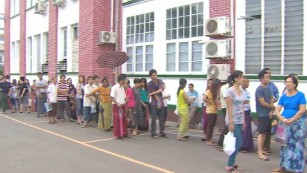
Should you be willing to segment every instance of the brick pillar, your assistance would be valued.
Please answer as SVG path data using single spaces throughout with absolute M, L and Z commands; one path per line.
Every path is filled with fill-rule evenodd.
M 10 3 L 11 5 L 10 0 L 5 0 L 5 17 L 4 26 L 5 30 L 4 35 L 4 73 L 5 75 L 9 75 L 10 73 Z
M 56 73 L 57 73 L 56 69 L 58 52 L 57 53 L 58 33 L 58 7 L 51 5 L 53 4 L 53 0 L 49 0 L 49 24 L 48 43 L 48 72 L 49 78 L 54 77 L 56 77 Z
M 26 1 L 20 1 L 20 75 L 22 76 L 26 76 Z
M 101 68 L 99 64 L 96 61 L 96 60 L 100 54 L 106 51 L 115 51 L 115 44 L 104 44 L 100 45 L 98 44 L 99 32 L 102 31 L 110 31 L 111 25 L 110 19 L 111 11 L 111 5 L 110 0 L 94 0 L 92 1 L 80 1 L 79 31 L 79 73 L 85 75 L 85 76 L 96 75 L 100 76 L 101 78 L 105 76 L 109 78 L 111 83 L 113 83 L 113 68 Z M 119 14 L 119 21 L 121 21 L 121 15 L 122 1 L 118 0 Z M 115 0 L 114 1 L 114 22 L 115 20 Z M 116 34 L 121 38 L 121 31 Z M 121 28 L 121 25 L 118 26 Z
M 231 0 L 210 0 L 210 8 L 209 6 L 210 12 L 210 18 L 222 16 L 231 17 Z M 233 71 L 235 67 L 235 61 L 234 63 L 235 58 L 234 56 L 232 60 L 210 60 L 210 64 L 230 64 L 230 68 L 232 72 Z M 233 27 L 234 25 L 233 31 L 235 31 L 235 15 L 235 0 L 233 0 L 233 17 L 232 15 L 233 20 L 230 19 L 231 22 L 234 22 Z M 233 35 L 233 39 L 232 40 L 233 44 L 232 51 L 234 52 L 233 54 L 235 57 L 235 35 Z M 220 39 L 228 39 L 226 38 L 217 38 Z M 235 32 L 231 32 L 234 34 L 235 34 Z

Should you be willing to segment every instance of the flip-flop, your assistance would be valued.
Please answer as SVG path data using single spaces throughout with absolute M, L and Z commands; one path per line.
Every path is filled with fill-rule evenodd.
M 263 156 L 265 157 L 259 157 L 258 155 L 258 159 L 262 160 L 263 161 L 269 161 L 269 157 Z
M 270 172 L 273 173 L 281 173 L 285 171 L 285 169 L 281 168 L 278 168 L 274 169 Z
M 225 170 L 231 173 L 239 173 L 239 171 L 233 167 L 230 169 L 225 168 L 227 169 Z
M 233 168 L 239 171 L 243 171 L 243 169 L 237 165 L 234 165 Z

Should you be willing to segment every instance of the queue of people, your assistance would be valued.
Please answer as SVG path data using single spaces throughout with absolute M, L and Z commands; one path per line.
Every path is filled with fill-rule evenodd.
M 8 76 L 2 77 L 0 85 L 0 105 L 4 114 L 10 107 L 12 112 L 18 111 L 22 113 L 25 109 L 29 112 L 37 112 L 37 117 L 48 116 L 50 124 L 67 121 L 76 122 L 83 128 L 94 126 L 106 132 L 113 130 L 113 136 L 117 139 L 129 138 L 140 134 L 144 130 L 150 129 L 151 137 L 155 139 L 168 137 L 164 131 L 167 114 L 167 102 L 170 98 L 170 94 L 165 91 L 166 85 L 158 76 L 156 70 L 152 69 L 148 72 L 151 80 L 147 82 L 146 78 L 134 79 L 134 86 L 130 87 L 130 82 L 125 74 L 120 74 L 115 85 L 111 86 L 106 76 L 100 81 L 99 76 L 88 76 L 86 80 L 83 75 L 78 75 L 78 82 L 75 87 L 71 78 L 66 80 L 66 75 L 61 75 L 57 83 L 57 78 L 53 78 L 48 82 L 43 79 L 43 74 L 38 72 L 38 80 L 34 80 L 32 85 L 22 76 L 18 82 L 14 79 L 11 84 Z M 306 102 L 305 95 L 297 90 L 298 82 L 298 77 L 292 74 L 285 78 L 285 89 L 280 99 L 277 87 L 270 80 L 271 74 L 270 69 L 266 68 L 258 73 L 260 84 L 255 92 L 258 134 L 257 140 L 258 148 L 257 152 L 259 160 L 270 161 L 271 126 L 274 118 L 279 121 L 278 125 L 283 124 L 287 138 L 287 143 L 281 146 L 280 168 L 274 170 L 271 172 L 281 172 L 285 171 L 296 172 L 305 172 L 305 162 L 304 158 L 306 130 Z M 202 97 L 204 104 L 204 111 L 203 122 L 204 136 L 203 140 L 209 146 L 216 146 L 218 150 L 223 151 L 224 136 L 229 132 L 233 132 L 236 142 L 235 150 L 229 157 L 226 167 L 226 171 L 237 173 L 243 169 L 236 162 L 236 157 L 239 152 L 255 152 L 251 125 L 252 121 L 250 100 L 252 92 L 248 91 L 249 79 L 244 76 L 242 71 L 235 70 L 228 78 L 227 83 L 221 86 L 219 79 L 209 79 Z M 177 137 L 178 141 L 189 141 L 188 128 L 196 125 L 192 120 L 199 119 L 195 113 L 198 107 L 198 92 L 194 90 L 194 83 L 187 84 L 187 79 L 180 78 L 177 93 L 177 110 L 180 120 L 179 129 Z M 224 127 L 217 143 L 212 138 L 219 108 L 221 108 L 225 121 Z M 156 118 L 160 120 L 156 131 Z M 188 84 L 188 93 L 184 90 Z M 152 120 L 149 129 L 149 118 Z

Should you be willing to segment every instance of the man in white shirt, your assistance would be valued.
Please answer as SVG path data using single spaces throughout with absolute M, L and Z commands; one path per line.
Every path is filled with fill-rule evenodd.
M 128 137 L 127 128 L 126 115 L 125 111 L 126 99 L 126 95 L 125 90 L 123 86 L 125 84 L 126 80 L 126 75 L 124 74 L 120 74 L 117 79 L 117 84 L 112 87 L 110 97 L 111 95 L 112 100 L 113 118 L 113 136 L 118 139 L 122 139 L 124 137 Z M 123 134 L 120 133 L 121 128 L 123 129 Z M 120 118 L 120 113 L 122 114 L 122 118 Z M 122 127 L 121 127 L 120 126 L 122 123 Z
M 48 87 L 47 91 L 48 95 L 48 99 L 47 102 L 50 107 L 51 105 L 52 111 L 51 109 L 48 113 L 49 121 L 50 124 L 54 124 L 56 121 L 55 116 L 56 118 L 57 112 L 57 93 L 56 78 L 54 77 L 52 78 L 51 79 L 51 83 Z
M 88 84 L 85 85 L 84 90 L 83 110 L 83 114 L 84 118 L 83 117 L 84 123 L 82 126 L 82 128 L 86 128 L 84 127 L 88 126 L 90 119 L 91 121 L 92 116 L 92 112 L 95 112 L 96 110 L 96 99 L 95 97 L 91 95 L 92 91 L 93 91 L 97 88 L 96 87 L 94 84 L 94 78 L 91 76 L 90 76 L 87 78 Z
M 231 78 L 229 77 L 228 76 L 227 83 L 223 85 L 220 89 L 220 101 L 221 105 L 222 113 L 224 117 L 225 120 L 226 114 L 226 107 L 227 109 L 226 100 L 226 94 L 228 90 L 232 85 L 231 82 Z M 217 144 L 217 149 L 221 151 L 223 150 L 223 145 L 224 137 L 228 132 L 228 128 L 224 122 L 224 128 L 220 135 L 219 140 Z
M 47 81 L 43 79 L 43 75 L 40 71 L 38 74 L 38 79 L 35 84 L 37 89 L 37 117 L 40 117 L 41 114 L 42 116 L 46 115 L 46 111 L 44 105 L 47 101 L 47 90 L 46 92 L 47 86 Z

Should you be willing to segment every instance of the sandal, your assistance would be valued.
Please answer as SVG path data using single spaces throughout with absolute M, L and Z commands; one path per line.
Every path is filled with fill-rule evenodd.
M 257 156 L 259 157 L 257 158 L 263 161 L 269 161 L 269 157 L 264 156 L 262 157 Z
M 231 173 L 239 173 L 239 171 L 233 167 L 229 169 L 227 167 L 226 170 L 227 171 Z
M 285 171 L 285 169 L 283 168 L 278 168 L 274 169 L 270 172 L 273 173 L 281 173 Z
M 177 137 L 177 140 L 180 141 L 186 141 L 189 140 L 183 137 Z
M 243 171 L 243 169 L 236 164 L 236 165 L 233 166 L 233 168 L 239 171 Z

